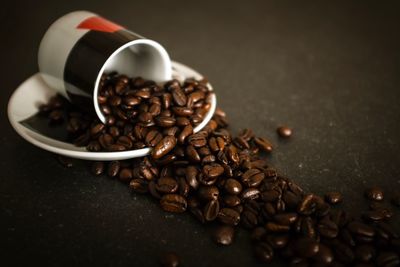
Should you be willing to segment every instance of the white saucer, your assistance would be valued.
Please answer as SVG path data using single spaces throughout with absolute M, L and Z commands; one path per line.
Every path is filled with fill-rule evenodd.
M 132 158 L 141 157 L 148 155 L 151 149 L 149 148 L 118 152 L 88 152 L 85 147 L 77 147 L 73 144 L 54 139 L 32 130 L 20 123 L 22 121 L 34 115 L 38 112 L 38 106 L 48 101 L 50 97 L 56 94 L 42 79 L 39 72 L 25 81 L 15 90 L 10 99 L 8 105 L 8 117 L 11 124 L 18 134 L 31 143 L 41 148 L 51 152 L 69 157 L 90 160 L 120 160 Z M 173 73 L 173 77 L 181 81 L 187 78 L 203 79 L 203 76 L 196 71 L 182 64 L 176 62 L 172 62 Z M 211 107 L 204 119 L 204 121 L 194 128 L 194 133 L 199 131 L 211 120 L 216 108 L 216 98 L 214 94 L 211 99 Z

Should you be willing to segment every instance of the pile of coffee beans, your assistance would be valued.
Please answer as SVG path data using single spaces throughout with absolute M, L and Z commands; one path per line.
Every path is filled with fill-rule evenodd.
M 227 129 L 228 123 L 224 112 L 218 108 L 212 120 L 199 132 L 193 133 L 194 126 L 201 122 L 209 107 L 208 99 L 211 93 L 205 81 L 187 80 L 182 83 L 176 80 L 169 81 L 162 86 L 139 78 L 132 79 L 112 73 L 102 78 L 99 100 L 102 112 L 106 115 L 106 123 L 102 124 L 92 115 L 77 111 L 59 97 L 54 98 L 40 109 L 43 114 L 47 114 L 52 122 L 67 120 L 67 129 L 75 139 L 75 143 L 92 151 L 118 151 L 147 147 L 152 147 L 151 155 L 140 159 L 106 162 L 93 162 L 92 173 L 99 176 L 104 173 L 125 183 L 136 193 L 147 194 L 159 202 L 162 209 L 168 212 L 180 213 L 188 211 L 202 224 L 213 222 L 219 224 L 212 237 L 215 242 L 222 245 L 229 245 L 234 242 L 235 232 L 239 226 L 250 230 L 255 255 L 261 262 L 269 262 L 278 257 L 294 266 L 396 266 L 400 264 L 400 238 L 388 222 L 394 213 L 391 209 L 380 204 L 384 198 L 384 192 L 378 187 L 369 188 L 364 194 L 371 202 L 370 209 L 358 219 L 337 206 L 344 200 L 340 192 L 329 192 L 323 197 L 305 191 L 292 180 L 282 175 L 266 161 L 265 156 L 274 149 L 269 139 L 257 136 L 251 129 L 245 129 L 235 136 Z M 163 266 L 177 266 L 179 260 L 175 253 L 162 257 Z M 293 134 L 289 127 L 280 127 L 277 131 L 281 137 L 288 138 Z M 394 205 L 399 205 L 399 197 L 391 199 Z

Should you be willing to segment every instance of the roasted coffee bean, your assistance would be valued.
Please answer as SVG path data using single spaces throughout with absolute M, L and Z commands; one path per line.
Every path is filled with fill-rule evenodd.
M 237 149 L 235 146 L 231 145 L 230 144 L 227 148 L 226 152 L 227 158 L 230 161 L 236 164 L 238 164 L 240 159 L 238 154 Z
M 309 258 L 314 256 L 318 253 L 320 248 L 320 244 L 312 238 L 304 237 L 296 240 L 293 245 L 293 249 L 296 255 L 303 258 Z
M 355 258 L 360 261 L 365 263 L 370 262 L 374 259 L 376 255 L 376 251 L 371 245 L 367 245 L 363 244 L 364 245 L 357 246 L 355 249 Z
M 107 173 L 107 175 L 110 177 L 116 177 L 118 175 L 120 168 L 121 165 L 119 161 L 113 161 L 108 164 Z
M 201 160 L 200 156 L 194 147 L 195 146 L 189 145 L 187 146 L 186 147 L 186 152 L 185 150 L 187 157 L 188 155 L 189 160 L 195 162 L 200 162 Z
M 365 191 L 365 195 L 368 199 L 376 201 L 382 201 L 384 197 L 384 194 L 382 189 L 378 187 L 375 186 L 370 188 Z
M 97 136 L 105 129 L 105 125 L 101 123 L 100 123 L 98 124 L 97 124 L 91 128 L 90 133 L 93 136 Z
M 156 187 L 157 191 L 158 191 L 165 194 L 168 193 L 175 193 L 178 189 L 178 182 L 174 179 L 170 177 L 163 177 L 157 180 Z
M 199 187 L 199 183 L 197 179 L 198 170 L 197 169 L 195 166 L 188 166 L 186 169 L 186 180 L 190 187 L 194 188 L 192 189 L 196 189 Z
M 176 119 L 174 117 L 160 116 L 162 115 L 155 117 L 155 121 L 156 125 L 161 126 L 159 127 L 164 127 L 166 128 L 174 126 L 176 122 Z
M 187 202 L 185 198 L 177 194 L 166 194 L 161 198 L 160 202 L 162 209 L 168 212 L 179 213 L 181 213 L 185 211 L 187 207 Z
M 145 140 L 145 144 L 148 146 L 153 147 L 161 141 L 162 137 L 161 133 L 156 130 L 150 130 L 146 135 Z
M 107 146 L 106 150 L 107 148 L 107 150 L 112 152 L 119 151 L 123 151 L 127 149 L 124 145 L 118 144 L 112 144 L 108 146 Z
M 339 231 L 338 226 L 332 221 L 328 219 L 324 219 L 320 221 L 317 226 L 318 232 L 319 232 L 321 236 L 328 238 L 334 238 L 338 235 Z
M 138 97 L 132 95 L 128 95 L 123 98 L 123 103 L 126 105 L 131 106 L 135 106 L 140 104 L 141 103 L 141 99 Z
M 400 264 L 400 256 L 397 254 L 393 252 L 388 252 L 384 251 L 379 254 L 376 260 L 377 267 L 378 266 L 399 266 Z
M 314 212 L 315 206 L 316 205 L 315 200 L 314 202 L 315 196 L 312 194 L 308 194 L 304 196 L 302 200 L 299 204 L 297 211 L 301 214 L 306 215 L 308 215 Z
M 251 169 L 247 171 L 242 175 L 242 183 L 246 185 L 248 187 L 256 187 L 262 182 L 265 177 L 264 173 L 257 169 Z
M 347 227 L 351 233 L 356 234 L 361 236 L 372 237 L 375 235 L 375 232 L 373 228 L 363 223 L 355 221 L 351 222 L 350 222 Z
M 193 132 L 193 127 L 189 124 L 190 125 L 186 125 L 181 132 L 178 137 L 178 141 L 180 144 L 184 144 L 185 141 L 187 137 L 191 135 Z
M 185 107 L 173 107 L 172 109 L 173 113 L 177 116 L 186 117 L 190 117 L 193 113 L 193 109 L 192 109 Z
M 224 189 L 225 189 L 227 193 L 235 195 L 240 194 L 242 190 L 242 186 L 241 183 L 236 180 L 232 178 L 225 180 Z
M 121 145 L 125 147 L 125 149 L 129 149 L 132 148 L 133 144 L 132 140 L 127 136 L 122 136 L 118 137 L 118 138 L 116 142 L 116 144 Z
M 241 220 L 240 220 L 242 225 L 246 228 L 251 229 L 257 226 L 258 222 L 257 214 L 249 210 L 247 210 L 245 209 L 241 214 Z
M 244 190 L 243 190 L 241 194 L 241 198 L 244 199 L 255 199 L 259 198 L 260 194 L 260 193 L 259 189 L 255 188 L 248 188 Z
M 288 243 L 290 238 L 288 234 L 270 234 L 266 236 L 265 240 L 275 249 L 281 249 L 285 247 Z
M 386 219 L 387 210 L 382 209 L 378 209 L 376 210 L 372 210 L 364 212 L 362 215 L 363 218 L 369 221 L 378 221 Z
M 258 242 L 254 247 L 254 251 L 256 258 L 262 262 L 267 262 L 265 263 L 271 262 L 274 256 L 274 252 L 272 248 L 268 243 L 264 242 Z
M 58 155 L 57 158 L 58 161 L 63 167 L 68 168 L 69 168 L 73 167 L 73 163 L 72 159 L 67 157 Z
M 281 195 L 281 193 L 275 190 L 268 190 L 261 193 L 261 199 L 265 202 L 273 202 L 277 200 Z
M 177 104 L 179 106 L 185 106 L 187 101 L 187 98 L 185 94 L 181 88 L 180 87 L 176 87 L 172 90 L 171 90 L 173 101 L 174 99 L 175 104 Z
M 128 182 L 133 178 L 133 174 L 131 169 L 129 168 L 122 168 L 119 173 L 119 180 L 123 182 Z
M 225 224 L 232 225 L 236 225 L 239 223 L 240 219 L 240 215 L 236 210 L 229 208 L 223 208 L 219 211 L 218 216 L 219 221 Z
M 92 165 L 92 172 L 93 174 L 98 176 L 99 175 L 103 174 L 104 170 L 104 162 L 98 161 L 99 162 L 94 162 Z
M 255 137 L 254 140 L 255 144 L 261 149 L 266 152 L 272 152 L 273 148 L 271 142 L 264 138 L 259 137 Z
M 59 123 L 63 121 L 64 119 L 64 114 L 62 110 L 54 110 L 52 111 L 51 111 L 49 115 L 50 123 Z
M 240 198 L 235 195 L 224 195 L 222 198 L 224 204 L 229 207 L 234 207 L 240 204 L 241 202 Z
M 152 153 L 152 157 L 155 159 L 159 159 L 164 156 L 173 149 L 176 145 L 176 138 L 172 136 L 166 136 L 153 148 Z
M 285 233 L 289 231 L 290 229 L 291 228 L 287 225 L 280 224 L 272 222 L 268 222 L 265 226 L 266 230 L 272 233 Z
M 275 222 L 276 222 L 279 224 L 288 225 L 292 224 L 297 221 L 298 215 L 298 214 L 293 212 L 283 213 L 277 214 L 273 217 Z
M 204 209 L 203 214 L 206 221 L 212 221 L 216 219 L 220 210 L 220 208 L 219 201 L 216 199 L 211 199 L 204 207 Z
M 166 267 L 178 267 L 179 265 L 180 260 L 177 254 L 173 252 L 164 252 L 166 253 L 162 253 L 160 257 L 160 262 L 161 266 Z
M 205 146 L 207 144 L 207 140 L 204 134 L 200 132 L 199 133 L 193 134 L 188 137 L 188 143 L 197 148 Z
M 214 230 L 213 235 L 212 237 L 215 243 L 222 245 L 230 245 L 233 243 L 235 234 L 235 230 L 234 227 L 226 225 L 222 225 L 220 226 L 219 226 Z
M 315 239 L 317 235 L 317 231 L 315 227 L 315 223 L 311 218 L 307 216 L 308 217 L 303 217 L 302 220 L 297 221 L 300 223 L 300 228 L 299 230 L 300 232 L 303 236 Z
M 292 133 L 292 129 L 286 126 L 281 126 L 277 128 L 277 132 L 280 137 L 287 138 L 291 137 Z
M 258 226 L 252 230 L 251 236 L 251 240 L 254 241 L 260 241 L 265 238 L 265 237 L 267 233 L 266 229 L 264 227 Z
M 224 168 L 220 165 L 216 163 L 212 163 L 208 165 L 205 165 L 202 170 L 204 176 L 208 177 L 212 179 L 217 177 L 223 174 L 224 172 Z
M 198 188 L 198 198 L 206 201 L 215 200 L 213 199 L 217 200 L 219 196 L 219 189 L 215 186 L 203 186 L 203 185 Z
M 331 248 L 325 245 L 320 243 L 318 252 L 313 256 L 312 255 L 312 259 L 319 263 L 328 265 L 332 263 L 334 260 L 334 254 Z
M 342 202 L 342 194 L 339 192 L 330 192 L 325 194 L 325 200 L 331 204 L 337 204 L 341 202 Z

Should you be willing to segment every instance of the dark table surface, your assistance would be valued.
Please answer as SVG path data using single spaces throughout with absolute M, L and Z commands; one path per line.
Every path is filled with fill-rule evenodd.
M 29 76 L 37 72 L 37 51 L 40 40 L 46 29 L 56 18 L 70 11 L 82 9 L 93 11 L 163 44 L 173 59 L 191 66 L 207 76 L 216 89 L 219 105 L 228 113 L 233 131 L 248 127 L 253 128 L 257 134 L 270 138 L 275 143 L 275 150 L 270 160 L 280 170 L 308 190 L 321 193 L 336 189 L 344 193 L 344 208 L 356 213 L 368 206 L 361 193 L 370 184 L 382 186 L 388 195 L 400 190 L 400 9 L 398 4 L 385 1 L 317 1 L 313 2 L 285 1 L 102 1 L 71 1 L 13 1 L 0 8 L 1 61 L 0 120 L 1 130 L 0 177 L 0 261 L 3 266 L 37 263 L 54 266 L 157 266 L 157 254 L 167 250 L 176 251 L 182 257 L 183 266 L 215 266 L 213 260 L 224 266 L 260 266 L 252 256 L 247 233 L 241 230 L 233 246 L 220 248 L 209 239 L 210 227 L 202 227 L 189 214 L 175 215 L 163 213 L 155 202 L 144 196 L 131 195 L 126 186 L 105 177 L 92 177 L 85 164 L 79 164 L 71 170 L 62 168 L 51 154 L 35 147 L 19 137 L 9 124 L 6 113 L 7 102 L 14 89 Z M 287 142 L 283 142 L 276 137 L 275 128 L 283 123 L 294 128 L 294 137 Z M 398 208 L 393 221 L 400 228 L 400 216 Z M 271 266 L 283 265 L 281 261 L 275 261 Z

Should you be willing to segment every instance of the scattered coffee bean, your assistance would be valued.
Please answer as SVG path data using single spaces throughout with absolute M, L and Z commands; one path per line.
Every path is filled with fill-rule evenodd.
M 370 188 L 365 191 L 365 195 L 368 199 L 376 201 L 382 201 L 384 197 L 384 194 L 382 189 L 378 187 L 375 186 Z
M 292 133 L 292 129 L 288 127 L 285 126 L 281 126 L 277 128 L 277 132 L 280 137 L 287 138 L 291 137 Z
M 225 245 L 229 245 L 233 243 L 234 239 L 235 231 L 234 227 L 225 225 L 221 225 L 223 226 L 218 226 L 217 230 L 216 228 L 213 234 L 213 240 L 218 244 Z
M 173 252 L 164 252 L 160 257 L 160 262 L 161 266 L 166 267 L 178 267 L 180 262 L 180 260 L 177 254 Z
M 342 202 L 342 194 L 339 192 L 329 192 L 325 194 L 325 198 L 328 203 L 333 204 L 337 204 L 341 202 Z

